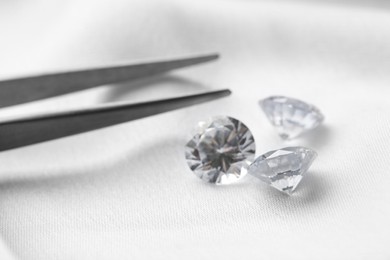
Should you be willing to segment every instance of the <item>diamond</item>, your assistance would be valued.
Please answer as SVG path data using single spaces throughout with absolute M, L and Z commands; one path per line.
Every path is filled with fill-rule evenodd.
M 265 182 L 275 188 L 290 195 L 296 188 L 302 179 L 303 176 L 307 171 L 317 156 L 316 152 L 310 149 L 303 147 L 287 147 L 282 149 L 271 151 L 264 154 L 257 158 L 248 169 L 248 173 L 254 176 Z
M 251 132 L 243 123 L 236 119 L 229 117 L 214 117 L 206 121 L 199 122 L 199 126 L 195 135 L 186 145 L 185 156 L 190 169 L 200 178 L 204 181 L 217 184 L 228 184 L 236 182 L 243 177 L 247 173 L 247 169 L 254 159 L 255 155 L 255 142 Z
M 324 119 L 324 117 L 316 107 L 299 100 L 281 96 L 273 96 L 260 101 L 260 105 L 270 121 L 276 128 L 282 139 L 291 139 L 296 137 L 303 133 L 315 128 L 321 124 Z

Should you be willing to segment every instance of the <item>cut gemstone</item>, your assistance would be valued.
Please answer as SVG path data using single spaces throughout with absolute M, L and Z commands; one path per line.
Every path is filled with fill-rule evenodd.
M 324 117 L 316 107 L 299 100 L 281 96 L 273 96 L 260 101 L 260 105 L 270 121 L 276 128 L 282 139 L 291 139 L 296 137 L 305 132 L 315 128 L 321 124 L 324 119 Z
M 242 122 L 230 117 L 215 117 L 205 121 L 199 122 L 199 126 L 195 135 L 186 145 L 185 156 L 188 164 L 191 169 L 198 177 L 207 182 L 218 184 L 229 184 L 235 182 L 243 177 L 247 173 L 247 169 L 254 159 L 255 155 L 255 142 L 251 132 Z
M 248 169 L 249 174 L 254 176 L 265 182 L 275 188 L 290 195 L 296 188 L 302 179 L 303 176 L 309 168 L 317 156 L 316 152 L 310 149 L 303 147 L 287 147 L 282 149 L 271 151 L 264 154 L 257 158 Z

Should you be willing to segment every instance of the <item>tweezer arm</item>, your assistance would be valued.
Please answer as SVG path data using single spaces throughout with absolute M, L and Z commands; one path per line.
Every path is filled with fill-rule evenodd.
M 195 95 L 150 102 L 131 104 L 124 104 L 108 106 L 102 106 L 86 110 L 69 112 L 60 114 L 47 115 L 40 117 L 20 119 L 6 122 L 0 122 L 0 151 L 11 149 L 76 134 L 101 128 L 133 120 L 165 112 L 209 101 L 230 95 L 230 90 L 220 90 L 222 91 L 211 92 Z
M 218 58 L 217 54 L 208 55 L 163 61 L 110 67 L 104 68 L 90 69 L 52 74 L 0 81 L 0 108 L 24 103 L 65 94 L 111 83 L 137 79 L 145 77 L 149 77 L 176 69 L 214 60 Z

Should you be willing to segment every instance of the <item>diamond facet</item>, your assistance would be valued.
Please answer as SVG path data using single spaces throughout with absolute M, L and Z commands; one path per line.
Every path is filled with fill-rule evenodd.
M 296 137 L 305 132 L 315 128 L 323 122 L 324 117 L 316 107 L 299 100 L 281 96 L 273 96 L 260 101 L 260 105 L 270 121 L 276 128 L 282 139 L 291 139 Z
M 249 174 L 254 176 L 265 182 L 275 188 L 290 195 L 294 191 L 304 175 L 311 165 L 317 156 L 316 152 L 310 149 L 303 147 L 287 147 L 285 148 L 268 152 L 258 157 L 248 169 Z
M 188 164 L 191 169 L 198 177 L 207 182 L 218 184 L 229 184 L 235 182 L 243 177 L 247 173 L 247 169 L 254 159 L 255 155 L 255 142 L 251 132 L 244 124 L 236 119 L 229 117 L 215 117 L 205 121 L 199 122 L 199 126 L 195 135 L 186 145 L 185 156 Z

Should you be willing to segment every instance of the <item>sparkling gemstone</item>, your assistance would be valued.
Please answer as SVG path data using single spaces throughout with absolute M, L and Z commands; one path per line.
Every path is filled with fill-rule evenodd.
M 247 173 L 247 169 L 254 159 L 255 155 L 255 142 L 251 132 L 243 123 L 236 119 L 229 117 L 215 117 L 205 121 L 200 122 L 196 133 L 186 146 L 185 155 L 187 162 L 190 168 L 198 177 L 207 182 L 218 184 L 229 184 L 235 182 L 243 177 Z
M 273 96 L 260 101 L 260 105 L 270 121 L 276 128 L 282 139 L 291 139 L 296 137 L 305 132 L 315 128 L 323 122 L 324 117 L 316 107 L 299 100 L 281 96 Z
M 254 176 L 265 182 L 275 188 L 290 195 L 296 188 L 302 179 L 303 176 L 307 171 L 317 156 L 316 152 L 310 149 L 303 147 L 288 147 L 282 149 L 271 151 L 264 154 L 257 158 L 251 165 L 248 170 L 249 174 Z

